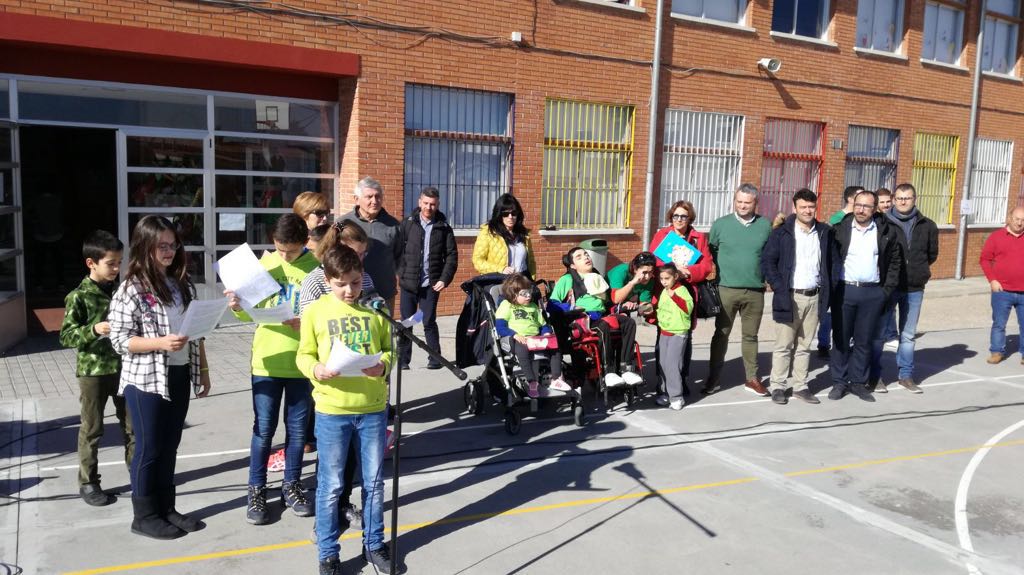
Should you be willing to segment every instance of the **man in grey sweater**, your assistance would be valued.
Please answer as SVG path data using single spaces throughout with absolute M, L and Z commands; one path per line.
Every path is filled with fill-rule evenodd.
M 356 205 L 353 210 L 342 216 L 342 219 L 351 221 L 363 228 L 369 238 L 370 242 L 363 261 L 366 273 L 370 276 L 378 292 L 385 300 L 390 301 L 397 292 L 396 275 L 396 266 L 402 254 L 405 242 L 401 235 L 400 222 L 383 208 L 384 193 L 380 183 L 372 177 L 365 177 L 357 183 L 354 191 Z

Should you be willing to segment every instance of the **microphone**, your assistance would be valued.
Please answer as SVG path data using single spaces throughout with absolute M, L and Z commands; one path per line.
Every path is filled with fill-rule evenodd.
M 387 301 L 379 296 L 374 296 L 361 302 L 365 305 L 376 311 L 388 311 L 387 306 Z

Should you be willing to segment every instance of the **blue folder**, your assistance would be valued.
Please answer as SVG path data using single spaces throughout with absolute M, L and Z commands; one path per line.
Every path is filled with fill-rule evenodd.
M 676 233 L 670 231 L 653 252 L 656 257 L 665 262 L 672 262 L 672 253 L 678 246 L 688 254 L 688 262 L 684 265 L 691 266 L 698 262 L 702 253 L 683 238 Z

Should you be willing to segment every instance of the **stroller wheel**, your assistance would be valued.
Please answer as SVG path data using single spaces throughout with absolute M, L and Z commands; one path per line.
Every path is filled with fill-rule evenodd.
M 510 435 L 516 435 L 520 432 L 521 426 L 521 416 L 515 409 L 508 409 L 505 413 L 504 424 L 506 432 Z
M 575 403 L 573 407 L 573 418 L 575 426 L 581 427 L 585 425 L 585 419 L 583 405 L 580 403 Z
M 472 406 L 474 405 L 473 390 L 472 381 L 468 381 L 464 385 L 463 392 L 463 396 L 465 407 L 472 412 Z
M 474 379 L 471 383 L 472 402 L 469 407 L 474 415 L 479 415 L 483 413 L 485 409 L 485 389 L 483 381 L 479 379 Z

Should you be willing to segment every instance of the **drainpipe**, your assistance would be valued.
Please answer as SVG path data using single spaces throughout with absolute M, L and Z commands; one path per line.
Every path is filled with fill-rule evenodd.
M 655 36 L 652 64 L 650 103 L 650 114 L 647 155 L 647 169 L 645 186 L 643 231 L 641 251 L 647 249 L 651 239 L 651 223 L 653 207 L 654 170 L 657 140 L 656 136 L 658 124 L 658 102 L 663 22 L 663 8 L 664 0 L 657 0 Z
M 962 200 L 970 200 L 971 182 L 974 164 L 974 152 L 979 101 L 983 44 L 985 17 L 987 10 L 987 0 L 983 0 L 981 4 L 981 12 L 979 18 L 979 28 L 976 43 L 976 56 L 973 81 L 968 140 L 966 169 L 963 183 Z M 960 280 L 964 279 L 963 264 L 967 235 L 967 215 L 961 211 L 959 225 L 955 273 L 954 277 Z

